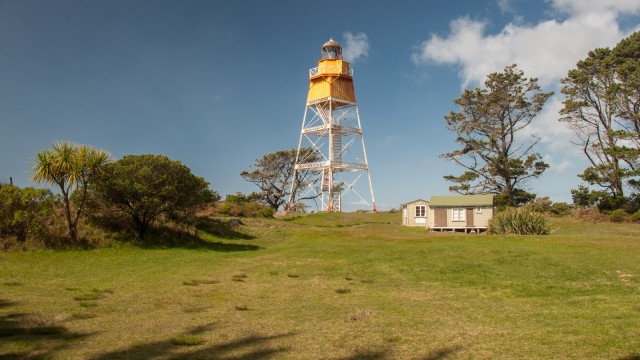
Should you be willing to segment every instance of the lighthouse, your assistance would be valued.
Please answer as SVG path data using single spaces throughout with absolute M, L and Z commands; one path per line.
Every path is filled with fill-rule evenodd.
M 344 205 L 359 209 L 365 208 L 375 212 L 376 208 L 361 124 L 356 101 L 353 79 L 353 72 L 349 62 L 343 60 L 341 44 L 330 38 L 321 48 L 321 57 L 316 67 L 309 69 L 309 86 L 298 146 L 287 209 L 291 210 L 302 201 L 312 201 L 324 211 L 342 211 Z

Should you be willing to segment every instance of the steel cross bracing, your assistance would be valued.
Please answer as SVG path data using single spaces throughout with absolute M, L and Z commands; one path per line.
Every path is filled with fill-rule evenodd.
M 295 208 L 298 203 L 306 199 L 306 203 L 313 200 L 317 210 L 328 211 L 341 211 L 345 204 L 362 207 L 366 206 L 375 212 L 375 203 L 358 109 L 354 102 L 328 97 L 307 103 L 303 118 L 292 184 L 287 209 Z M 302 158 L 300 150 L 306 147 L 313 149 L 315 155 Z M 371 197 L 368 199 L 361 195 L 367 186 Z M 359 183 L 366 171 L 368 185 Z M 317 208 L 319 199 L 321 208 Z M 361 143 L 361 148 L 354 144 Z

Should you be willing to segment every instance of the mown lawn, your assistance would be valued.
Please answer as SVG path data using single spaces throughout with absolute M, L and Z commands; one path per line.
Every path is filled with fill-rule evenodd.
M 207 241 L 198 246 L 142 249 L 129 246 L 89 251 L 46 251 L 0 254 L 0 359 L 12 358 L 81 359 L 319 359 L 488 359 L 503 358 L 640 359 L 640 224 L 591 224 L 569 219 L 552 220 L 552 236 L 503 236 L 436 234 L 400 226 L 400 214 L 318 214 L 286 220 L 244 219 L 239 234 L 225 238 L 204 234 Z

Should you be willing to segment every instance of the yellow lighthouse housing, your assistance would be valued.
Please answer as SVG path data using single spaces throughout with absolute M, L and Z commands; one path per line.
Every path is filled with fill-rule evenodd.
M 353 81 L 353 75 L 349 62 L 342 59 L 342 46 L 331 38 L 321 48 L 321 57 L 316 67 L 309 70 L 309 85 L 307 99 L 298 146 L 287 206 L 287 211 L 315 205 L 318 211 L 343 211 L 343 205 L 371 207 L 372 212 L 376 210 L 361 124 L 357 106 Z M 368 180 L 368 187 L 357 183 L 364 175 Z M 370 197 L 366 195 L 367 189 Z
M 356 101 L 351 69 L 349 62 L 342 60 L 342 46 L 331 38 L 321 48 L 322 57 L 318 62 L 318 66 L 309 70 L 310 79 L 307 103 L 313 103 L 317 101 L 323 101 L 331 98 L 336 106 L 347 105 L 353 105 Z

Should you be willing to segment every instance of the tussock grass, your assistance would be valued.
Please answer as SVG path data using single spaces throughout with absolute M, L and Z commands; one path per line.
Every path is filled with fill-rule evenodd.
M 91 294 L 87 294 L 76 296 L 75 295 L 74 300 L 79 301 L 97 300 L 106 298 L 106 296 L 101 294 L 95 293 L 89 293 Z
M 234 275 L 233 274 L 232 281 L 239 282 L 245 282 L 245 281 L 248 277 L 249 276 L 243 273 L 242 274 L 238 274 Z
M 73 299 L 77 301 L 90 301 L 103 299 L 107 297 L 106 294 L 113 294 L 113 290 L 111 289 L 96 289 L 94 288 L 88 293 L 76 296 L 75 295 Z
M 205 284 L 209 285 L 214 284 L 219 284 L 220 282 L 219 280 L 207 279 L 194 279 L 192 280 L 184 281 L 183 284 L 189 286 L 196 286 Z

